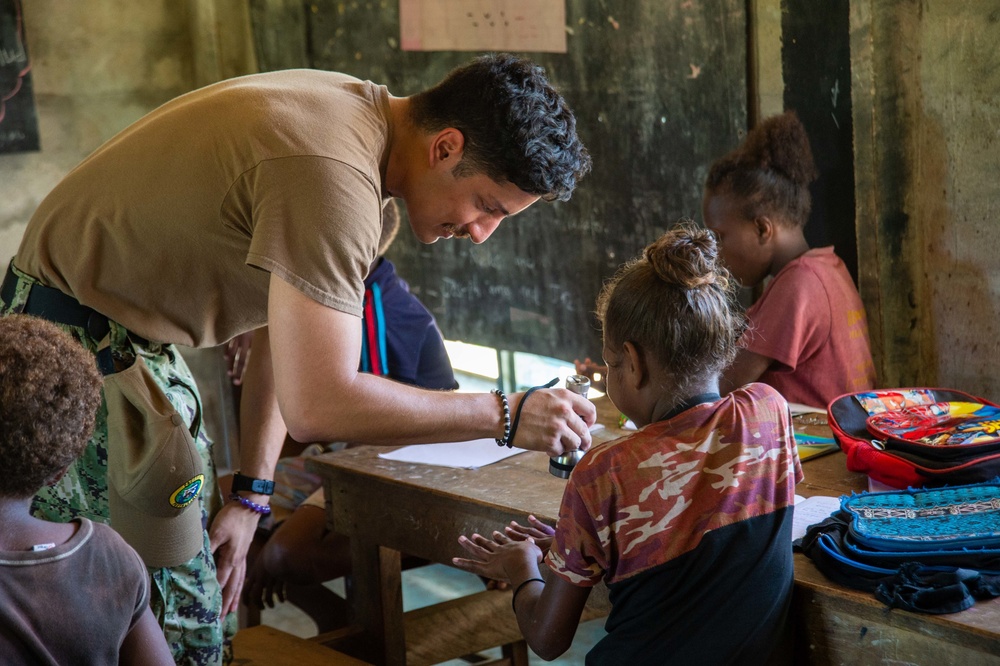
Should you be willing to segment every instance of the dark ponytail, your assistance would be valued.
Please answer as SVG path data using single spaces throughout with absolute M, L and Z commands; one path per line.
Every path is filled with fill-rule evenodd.
M 805 129 L 794 112 L 790 111 L 781 115 L 768 118 L 751 130 L 738 148 L 716 161 L 711 167 L 706 182 L 706 191 L 710 194 L 730 193 L 743 202 L 742 215 L 750 220 L 762 216 L 770 216 L 802 227 L 807 222 L 811 206 L 809 186 L 818 176 Z

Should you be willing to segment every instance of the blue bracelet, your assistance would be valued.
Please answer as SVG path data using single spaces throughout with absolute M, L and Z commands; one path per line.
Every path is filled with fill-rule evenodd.
M 263 516 L 268 516 L 271 512 L 271 506 L 258 504 L 249 499 L 239 495 L 235 492 L 230 494 L 229 499 L 238 502 L 246 508 L 254 512 Z

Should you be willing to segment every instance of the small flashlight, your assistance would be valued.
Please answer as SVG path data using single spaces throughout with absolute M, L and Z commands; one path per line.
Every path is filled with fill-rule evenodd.
M 573 450 L 549 459 L 549 470 L 552 475 L 560 478 L 567 479 L 578 461 L 583 457 L 585 451 L 579 450 Z M 581 375 L 572 375 L 566 378 L 565 388 L 571 391 L 586 397 L 590 386 L 590 381 L 588 377 Z

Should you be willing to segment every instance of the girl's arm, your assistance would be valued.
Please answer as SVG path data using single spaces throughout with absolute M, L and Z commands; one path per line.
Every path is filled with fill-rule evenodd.
M 564 653 L 572 642 L 591 588 L 575 586 L 554 575 L 544 582 L 533 580 L 543 578 L 539 570 L 542 553 L 532 538 L 517 542 L 498 532 L 494 532 L 492 541 L 476 533 L 471 538 L 459 537 L 459 544 L 472 555 L 469 559 L 453 558 L 452 562 L 458 568 L 493 579 L 508 581 L 515 591 L 512 601 L 519 628 L 530 648 L 544 660 L 552 660 Z
M 592 588 L 576 586 L 555 575 L 550 575 L 545 584 L 533 582 L 522 588 L 515 600 L 515 612 L 520 630 L 531 649 L 542 659 L 552 660 L 563 654 L 570 646 L 577 630 L 582 612 Z

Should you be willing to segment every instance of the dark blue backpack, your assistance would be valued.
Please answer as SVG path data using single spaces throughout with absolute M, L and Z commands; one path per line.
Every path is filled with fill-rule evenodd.
M 1000 597 L 1000 480 L 988 483 L 925 489 L 914 489 L 855 494 L 841 497 L 841 509 L 822 522 L 811 526 L 804 537 L 794 542 L 794 548 L 810 557 L 821 572 L 836 583 L 870 592 L 890 607 L 935 614 L 958 612 L 972 606 L 976 600 Z

